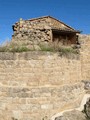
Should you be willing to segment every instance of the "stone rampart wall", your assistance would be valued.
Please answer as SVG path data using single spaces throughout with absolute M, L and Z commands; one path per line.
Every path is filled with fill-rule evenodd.
M 46 116 L 49 118 L 53 116 L 55 114 L 65 109 L 71 108 L 78 107 L 83 96 L 84 92 L 83 86 L 81 82 L 82 78 L 81 73 L 81 65 L 80 58 L 68 59 L 64 57 L 59 56 L 59 54 L 57 53 L 31 52 L 27 52 L 29 53 L 0 53 L 0 113 L 5 112 L 6 115 L 9 120 L 17 119 L 20 120 L 42 120 Z
M 85 93 L 84 86 L 82 82 L 80 81 L 90 79 L 90 53 L 89 48 L 90 50 L 90 44 L 89 37 L 82 38 L 84 39 L 80 39 L 82 45 L 81 50 L 81 54 L 79 57 L 75 56 L 70 58 L 71 57 L 68 58 L 64 56 L 60 57 L 59 53 L 41 52 L 37 52 L 15 53 L 0 53 L 0 119 L 5 120 L 47 120 L 57 113 L 58 113 L 64 110 L 71 109 L 77 107 L 79 107 L 81 101 Z
M 83 80 L 87 80 L 85 81 L 90 80 L 90 35 L 80 35 L 79 37 L 81 45 L 81 57 L 82 71 L 82 76 Z

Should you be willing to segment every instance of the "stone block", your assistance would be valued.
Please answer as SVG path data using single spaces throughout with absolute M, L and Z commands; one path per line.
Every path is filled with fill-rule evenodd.
M 48 109 L 53 109 L 53 104 L 43 104 L 42 106 L 41 104 L 41 109 L 47 110 Z
M 12 113 L 12 118 L 16 120 L 20 120 L 23 119 L 23 115 L 22 111 L 18 110 L 17 111 L 13 110 Z
M 16 59 L 16 55 L 14 53 L 4 52 L 0 52 L 0 60 L 15 60 Z

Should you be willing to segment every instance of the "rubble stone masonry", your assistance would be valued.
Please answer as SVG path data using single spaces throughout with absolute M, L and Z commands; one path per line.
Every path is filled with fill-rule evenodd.
M 14 34 L 13 34 L 12 38 L 12 42 L 20 44 L 24 44 L 28 46 L 30 48 L 34 45 L 38 46 L 38 44 L 42 44 L 44 43 L 45 45 L 45 41 L 47 44 L 49 40 L 50 42 L 52 38 L 51 39 L 52 35 L 50 34 L 52 34 L 51 30 L 51 26 L 52 26 L 50 22 L 50 18 L 41 18 L 43 19 L 29 20 L 25 20 L 27 21 L 20 19 L 20 21 L 16 23 L 13 27 Z
M 73 31 L 74 29 L 59 21 L 54 18 L 47 16 L 49 17 L 43 17 L 35 19 L 25 20 L 20 19 L 20 21 L 15 23 L 13 26 L 13 32 L 14 32 L 12 36 L 12 42 L 15 43 L 22 45 L 23 45 L 23 44 L 27 46 L 28 48 L 33 49 L 33 46 L 36 50 L 37 48 L 40 49 L 40 45 L 47 45 L 53 42 L 54 39 L 52 38 L 54 38 L 52 29 L 62 30 L 66 31 L 64 30 L 71 31 L 69 30 Z M 74 32 L 75 36 L 74 37 L 76 37 L 76 32 L 75 34 Z M 74 39 L 76 38 L 72 38 Z
M 78 57 L 77 55 L 73 57 L 69 58 L 62 56 L 62 57 L 57 53 L 48 52 L 34 51 L 23 53 L 0 53 L 0 120 L 47 120 L 57 113 L 64 110 L 79 107 L 81 101 L 85 93 L 84 86 L 82 82 L 80 81 L 85 80 L 90 80 L 90 36 L 80 36 L 81 47 L 80 51 L 80 56 Z

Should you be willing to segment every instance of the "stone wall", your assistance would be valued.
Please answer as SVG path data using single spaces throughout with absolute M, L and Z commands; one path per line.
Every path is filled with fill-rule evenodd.
M 18 41 L 18 44 L 26 44 L 30 49 L 30 44 L 32 48 L 33 45 L 44 44 L 46 43 L 47 45 L 49 41 L 50 42 L 52 40 L 51 36 L 52 38 L 51 31 L 50 22 L 48 18 L 41 18 L 43 19 L 29 20 L 25 20 L 19 19 L 21 20 L 14 25 L 13 26 L 14 33 L 12 37 L 12 40 L 15 44 L 15 42 L 17 43 Z
M 83 67 L 82 66 L 82 71 L 83 75 L 82 73 L 83 80 L 87 80 L 85 81 L 90 80 L 90 35 L 78 35 L 81 37 L 79 37 L 81 45 L 81 60 Z
M 54 35 L 53 37 L 52 29 L 62 30 L 73 31 L 74 29 L 59 21 L 54 18 L 47 16 L 48 17 L 43 17 L 29 20 L 25 20 L 19 19 L 21 20 L 13 25 L 13 30 L 14 32 L 12 38 L 12 42 L 15 43 L 22 45 L 23 44 L 30 48 L 36 47 L 36 46 L 40 47 L 39 46 L 44 44 L 45 45 L 49 45 L 47 44 L 52 43 L 53 39 Z M 62 40 L 66 38 L 64 36 L 63 38 L 60 34 L 60 36 L 58 36 L 59 41 L 58 42 L 62 41 L 59 39 L 63 39 Z M 70 39 L 72 42 L 71 37 L 73 40 L 72 33 L 73 33 L 72 31 Z M 75 44 L 76 42 L 76 32 L 75 34 Z
M 89 49 L 90 42 L 88 36 L 88 40 L 87 37 L 83 38 L 81 41 L 82 46 L 81 50 L 81 54 L 78 58 L 76 54 L 76 56 L 72 56 L 68 58 L 64 56 L 60 57 L 59 53 L 41 52 L 33 51 L 35 52 L 17 53 L 0 53 L 0 119 L 3 120 L 47 120 L 57 113 L 62 111 L 64 110 L 71 109 L 77 107 L 79 107 L 81 101 L 85 93 L 84 86 L 82 82 L 80 81 L 90 79 L 90 62 L 88 58 L 90 58 Z
M 81 46 L 82 46 L 81 49 L 81 59 L 82 69 L 82 73 L 83 83 L 85 84 L 84 88 L 85 88 L 87 94 L 90 94 L 90 35 L 80 35 L 79 40 L 80 38 Z
M 59 54 L 55 53 L 33 52 L 29 52 L 27 53 L 0 53 L 0 113 L 5 112 L 10 118 L 8 119 L 15 118 L 13 119 L 24 120 L 41 120 L 46 116 L 50 118 L 52 116 L 56 113 L 61 111 L 62 110 L 75 107 L 78 107 L 83 96 L 84 92 L 83 85 L 79 82 L 82 80 L 81 71 L 81 64 L 80 59 L 77 59 L 77 57 L 73 59 L 68 59 L 64 57 L 60 57 Z

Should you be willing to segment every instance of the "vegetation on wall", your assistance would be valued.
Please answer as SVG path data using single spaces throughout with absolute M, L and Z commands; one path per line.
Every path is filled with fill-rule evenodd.
M 8 44 L 0 46 L 0 52 L 26 52 L 31 50 L 23 44 L 24 45 L 20 45 L 13 43 L 9 44 L 8 42 Z
M 37 45 L 38 46 L 37 49 L 36 49 L 33 44 L 33 48 L 28 47 L 28 45 L 22 44 L 11 43 L 7 43 L 7 44 L 0 46 L 0 52 L 20 52 L 35 51 L 39 51 L 54 52 L 59 52 L 62 57 L 62 55 L 75 54 L 79 54 L 79 50 L 74 48 L 70 46 L 66 46 L 54 45 L 53 43 L 51 44 L 46 44 L 48 45 L 42 44 L 41 43 Z

